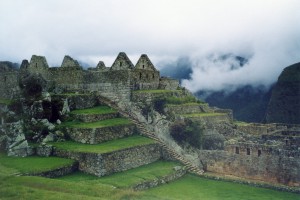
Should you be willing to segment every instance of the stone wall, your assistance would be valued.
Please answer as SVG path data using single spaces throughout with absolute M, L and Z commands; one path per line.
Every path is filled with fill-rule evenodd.
M 267 134 L 268 131 L 268 127 L 262 124 L 254 124 L 250 123 L 252 124 L 243 125 L 239 125 L 237 126 L 237 130 L 248 134 L 254 135 L 258 135 Z
M 66 128 L 66 134 L 73 140 L 81 143 L 92 144 L 96 144 L 107 141 L 122 138 L 128 136 L 130 136 L 136 133 L 135 129 L 135 125 L 121 125 L 117 126 L 110 127 L 94 128 Z
M 103 120 L 115 118 L 119 117 L 119 113 L 115 112 L 117 113 L 98 114 L 71 114 L 74 118 L 80 121 L 85 122 L 93 122 Z
M 99 154 L 95 153 L 91 153 L 69 152 L 64 150 L 56 149 L 54 151 L 54 155 L 61 157 L 65 157 L 73 159 L 79 161 L 79 169 L 84 172 L 98 176 L 102 176 L 107 175 L 114 173 L 123 171 L 141 166 L 147 164 L 151 163 L 160 159 L 161 157 L 161 147 L 157 144 L 150 144 L 148 145 L 138 146 L 107 153 Z
M 300 186 L 300 174 L 299 167 L 300 169 L 299 152 L 292 155 L 296 157 L 293 157 L 283 152 L 267 149 L 252 147 L 248 152 L 247 147 L 242 148 L 241 149 L 239 145 L 239 153 L 234 152 L 236 151 L 235 147 L 230 151 L 220 151 L 216 150 L 212 151 L 208 150 L 203 150 L 199 152 L 199 157 L 206 170 L 209 172 L 213 172 L 221 174 L 232 175 L 244 178 L 257 180 L 264 181 L 272 183 L 277 183 L 284 184 L 290 186 Z M 247 153 L 250 152 L 250 155 Z
M 178 80 L 165 77 L 161 77 L 163 78 L 160 78 L 159 87 L 159 89 L 174 90 L 177 90 L 179 86 L 179 82 Z
M 12 99 L 17 96 L 19 96 L 20 88 L 19 89 L 18 78 L 19 74 L 18 71 L 11 71 L 9 72 L 1 72 L 0 75 L 0 98 L 8 99 Z
M 152 104 L 155 99 L 161 99 L 169 97 L 174 97 L 172 96 L 178 97 L 182 97 L 186 96 L 185 92 L 182 90 L 177 90 L 171 91 L 171 90 L 169 91 L 157 92 L 139 91 L 134 91 L 132 94 L 131 101 L 135 102 L 136 103 L 144 103 L 149 105 Z
M 177 115 L 188 114 L 195 113 L 199 113 L 211 111 L 208 105 L 209 104 L 190 104 L 176 105 L 172 105 L 168 104 L 167 106 L 166 104 L 166 111 L 171 113 L 175 113 Z

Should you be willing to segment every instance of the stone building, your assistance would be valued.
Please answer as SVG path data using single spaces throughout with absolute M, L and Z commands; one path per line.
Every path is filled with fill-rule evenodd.
M 21 65 L 20 70 L 16 69 L 12 71 L 4 71 L 0 77 L 3 83 L 0 87 L 0 98 L 12 98 L 18 96 L 19 87 L 18 82 L 18 77 L 24 73 L 39 74 L 46 80 L 53 90 L 58 91 L 73 91 L 78 90 L 101 93 L 101 95 L 109 98 L 115 101 L 124 100 L 129 100 L 131 92 L 134 90 L 155 89 L 163 89 L 176 90 L 179 85 L 179 81 L 167 78 L 161 78 L 159 72 L 146 54 L 142 54 L 135 66 L 124 52 L 120 52 L 111 67 L 106 67 L 103 61 L 100 61 L 95 68 L 83 69 L 76 60 L 67 55 L 64 58 L 60 67 L 49 67 L 46 58 L 42 56 L 33 55 L 30 62 L 23 60 Z

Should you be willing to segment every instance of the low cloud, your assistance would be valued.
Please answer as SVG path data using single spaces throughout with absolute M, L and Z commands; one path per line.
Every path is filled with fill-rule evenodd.
M 184 86 L 195 92 L 204 89 L 218 90 L 224 88 L 236 87 L 242 84 L 258 85 L 259 84 L 268 85 L 276 80 L 283 68 L 300 60 L 300 11 L 300 4 L 298 0 L 255 0 L 251 1 L 235 0 L 213 0 L 209 1 L 195 0 L 167 0 L 161 1 L 113 0 L 53 0 L 49 1 L 31 0 L 0 0 L 0 60 L 7 60 L 20 63 L 24 59 L 29 59 L 33 54 L 46 56 L 48 63 L 52 66 L 59 66 L 66 54 L 91 66 L 96 66 L 99 60 L 103 60 L 109 67 L 120 51 L 126 52 L 134 64 L 140 54 L 146 53 L 157 67 L 162 70 L 184 57 L 190 67 L 190 79 L 182 82 Z M 229 71 L 236 60 L 229 58 L 225 60 L 214 61 L 214 59 L 227 54 L 249 58 L 248 64 Z

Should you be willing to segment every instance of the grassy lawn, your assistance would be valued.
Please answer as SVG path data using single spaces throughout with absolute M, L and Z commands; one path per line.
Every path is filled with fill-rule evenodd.
M 122 125 L 126 125 L 131 124 L 133 123 L 129 120 L 125 118 L 112 118 L 114 119 L 110 119 L 93 122 L 86 122 L 70 121 L 64 122 L 59 126 L 62 127 L 80 128 L 98 128 L 115 126 Z
M 119 150 L 123 149 L 137 146 L 151 144 L 156 142 L 148 138 L 140 136 L 132 136 L 130 137 L 124 138 L 105 142 L 100 144 L 92 145 L 88 144 L 84 144 L 70 141 L 62 142 L 51 143 L 51 144 L 60 149 L 76 152 L 97 153 L 105 153 Z
M 75 182 L 70 182 L 59 180 L 40 177 L 30 177 L 26 176 L 14 177 L 16 176 L 8 177 L 2 177 L 0 175 L 0 199 L 5 199 L 16 200 L 18 199 L 29 200 L 82 200 L 83 199 L 88 200 L 109 199 L 107 200 L 128 199 L 134 199 L 132 198 L 140 194 L 129 190 L 124 190 L 116 189 L 111 186 L 98 183 L 93 185 Z M 1 182 L 1 177 L 4 180 Z
M 197 199 L 206 200 L 300 200 L 300 195 L 286 192 L 281 192 L 269 189 L 259 188 L 249 186 L 235 183 L 211 180 L 202 178 L 192 175 L 186 175 L 186 176 L 171 183 L 147 190 L 144 194 L 144 198 L 140 197 L 136 199 L 154 199 L 187 200 L 193 200 Z
M 70 113 L 73 114 L 82 114 L 86 115 L 93 114 L 107 114 L 116 113 L 118 112 L 114 109 L 107 106 L 100 106 L 91 108 L 88 109 L 74 110 Z
M 35 156 L 25 157 L 24 158 L 20 157 L 9 157 L 2 153 L 0 155 L 0 162 L 4 168 L 9 169 L 15 169 L 15 173 L 17 171 L 21 173 L 36 173 L 48 171 L 62 167 L 71 165 L 74 161 L 70 159 L 61 158 L 55 157 L 39 157 Z
M 187 117 L 205 117 L 209 116 L 207 117 L 214 116 L 222 116 L 227 114 L 225 113 L 193 113 L 189 114 L 184 114 L 180 116 Z
M 173 162 L 162 161 L 159 161 L 146 165 L 133 169 L 111 175 L 110 176 L 98 177 L 86 174 L 79 172 L 58 178 L 58 179 L 63 180 L 77 182 L 81 182 L 79 181 L 85 182 L 88 184 L 94 184 L 101 183 L 111 185 L 122 188 L 132 186 L 144 181 L 149 180 L 154 180 L 160 177 L 170 174 L 174 173 L 173 167 L 180 165 L 179 163 Z

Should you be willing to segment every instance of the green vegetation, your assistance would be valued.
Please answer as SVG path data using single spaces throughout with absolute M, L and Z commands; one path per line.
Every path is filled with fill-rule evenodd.
M 48 171 L 73 164 L 75 162 L 73 161 L 74 160 L 55 157 L 39 157 L 35 156 L 27 157 L 21 158 L 23 157 L 9 157 L 2 153 L 0 155 L 0 163 L 2 163 L 3 167 L 14 169 L 20 172 L 20 173 L 24 173 L 28 174 L 37 173 Z
M 137 146 L 150 144 L 155 143 L 154 141 L 148 138 L 140 136 L 133 136 L 129 137 L 116 140 L 105 142 L 100 144 L 92 145 L 73 142 L 72 141 L 60 142 L 51 143 L 51 144 L 60 149 L 76 152 L 97 153 L 105 153 L 115 151 L 122 149 L 133 147 Z
M 158 161 L 153 163 L 136 168 L 122 172 L 117 173 L 109 176 L 105 176 L 100 178 L 95 176 L 90 175 L 79 172 L 58 178 L 58 179 L 63 180 L 75 182 L 84 182 L 87 184 L 97 184 L 99 183 L 111 185 L 121 188 L 133 186 L 139 183 L 150 180 L 156 180 L 157 178 L 171 174 L 174 172 L 173 167 L 178 166 L 178 163 L 174 162 Z
M 121 199 L 145 199 L 143 200 L 153 199 L 157 200 L 162 199 L 167 199 L 172 200 L 181 199 L 192 200 L 196 199 L 211 200 L 228 199 L 233 200 L 237 199 L 260 200 L 300 200 L 299 194 L 290 193 L 261 188 L 257 188 L 230 182 L 218 181 L 201 178 L 193 175 L 188 175 L 176 181 L 154 188 L 141 192 L 136 192 L 131 190 L 114 188 L 109 184 L 117 185 L 121 187 L 134 184 L 138 181 L 151 179 L 169 172 L 174 163 L 166 162 L 159 162 L 128 171 L 105 177 L 97 178 L 87 175 L 83 175 L 79 173 L 72 176 L 68 176 L 57 179 L 52 179 L 40 177 L 20 176 L 12 176 L 13 173 L 18 172 L 13 168 L 7 166 L 7 160 L 2 160 L 6 157 L 1 153 L 0 168 L 0 189 L 1 199 L 47 200 L 63 200 L 72 199 L 76 200 L 83 199 L 89 200 L 104 199 L 116 200 Z M 15 168 L 19 168 L 23 163 L 19 161 Z
M 190 114 L 185 114 L 181 115 L 181 116 L 189 118 L 198 117 L 203 117 L 218 116 L 222 116 L 227 114 L 225 113 L 192 113 Z
M 206 103 L 202 101 L 193 96 L 177 97 L 171 96 L 173 97 L 167 97 L 166 99 L 166 103 L 169 104 L 173 104 L 177 105 L 190 103 L 197 104 L 201 104 Z
M 93 122 L 84 122 L 72 121 L 68 121 L 63 123 L 58 127 L 63 127 L 80 128 L 98 128 L 115 126 L 124 125 L 128 125 L 133 123 L 129 120 L 125 118 L 112 118 L 114 119 L 110 119 Z
M 139 193 L 128 190 L 124 190 L 116 189 L 111 186 L 98 183 L 94 185 L 87 184 L 75 182 L 70 182 L 40 177 L 35 177 L 23 176 L 17 177 L 15 176 L 7 177 L 0 176 L 0 199 L 13 199 L 36 200 L 66 200 L 70 199 L 75 200 L 83 200 L 81 199 L 92 200 L 105 199 L 109 200 L 120 199 L 133 199 L 134 197 L 139 195 Z
M 6 105 L 10 105 L 14 103 L 14 100 L 8 99 L 4 99 L 0 98 L 0 104 Z
M 179 200 L 183 199 L 188 200 L 193 200 L 197 199 L 206 200 L 227 200 L 238 200 L 242 199 L 253 200 L 295 200 L 300 199 L 299 194 L 295 194 L 286 192 L 282 192 L 269 189 L 250 187 L 252 186 L 243 185 L 235 183 L 212 180 L 201 178 L 194 175 L 188 175 L 169 184 L 162 185 L 162 186 L 150 189 L 145 191 L 143 198 L 139 197 L 137 199 L 166 199 Z
M 185 119 L 187 120 L 179 120 L 174 122 L 170 128 L 170 133 L 173 138 L 180 144 L 184 143 L 184 142 L 188 143 L 193 146 L 197 148 L 201 148 L 202 146 L 203 130 L 199 125 L 199 124 L 192 121 L 193 120 L 189 120 Z
M 132 92 L 137 93 L 171 93 L 175 91 L 181 91 L 179 90 L 136 90 Z
M 86 114 L 84 115 L 93 114 L 107 114 L 116 113 L 118 112 L 114 109 L 107 106 L 97 106 L 99 107 L 95 107 L 87 109 L 74 110 L 70 113 L 73 114 Z

